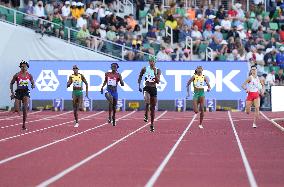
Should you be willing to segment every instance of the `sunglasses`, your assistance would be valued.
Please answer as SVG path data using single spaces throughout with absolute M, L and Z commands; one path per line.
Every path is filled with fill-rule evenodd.
M 77 68 L 73 68 L 73 70 L 79 69 Z

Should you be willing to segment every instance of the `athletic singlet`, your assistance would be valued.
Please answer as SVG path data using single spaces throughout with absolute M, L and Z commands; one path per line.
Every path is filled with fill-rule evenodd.
M 22 73 L 23 72 L 19 72 L 17 76 L 17 89 L 28 89 L 29 84 L 31 77 L 31 75 L 27 72 L 26 71 L 26 76 L 24 77 Z
M 83 86 L 82 75 L 80 74 L 77 75 L 73 74 L 71 76 L 73 84 L 73 89 L 78 90 L 82 90 L 83 88 Z
M 204 88 L 205 84 L 204 86 L 205 80 L 205 76 L 204 75 L 200 75 L 200 76 L 196 74 L 194 74 L 194 79 L 193 84 L 194 82 L 194 87 L 197 88 L 201 89 Z
M 153 68 L 152 70 L 150 66 L 149 66 L 147 67 L 146 68 L 145 77 L 145 81 L 148 82 L 153 82 L 151 83 L 155 82 L 155 74 Z M 156 68 L 156 72 L 158 69 L 159 68 Z M 157 72 L 156 73 L 157 75 Z
M 258 92 L 261 87 L 261 84 L 259 79 L 257 76 L 256 78 L 251 75 L 251 77 L 250 75 L 251 80 L 248 84 L 248 91 L 251 92 Z
M 107 80 L 107 86 L 109 86 L 116 87 L 118 82 L 119 82 L 120 78 L 119 80 L 119 73 L 115 73 L 109 72 L 106 74 Z

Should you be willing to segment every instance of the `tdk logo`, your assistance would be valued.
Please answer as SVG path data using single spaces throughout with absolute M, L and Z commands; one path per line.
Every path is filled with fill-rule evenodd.
M 35 83 L 39 91 L 56 91 L 59 85 L 59 82 L 55 74 L 52 70 L 42 70 Z
M 157 86 L 158 91 L 161 92 L 168 88 L 171 91 L 180 92 L 185 89 L 186 82 L 184 82 L 184 77 L 188 79 L 194 74 L 194 70 L 165 70 L 160 78 L 160 82 Z M 235 85 L 232 81 L 240 72 L 240 70 L 232 70 L 226 74 L 223 73 L 223 70 L 216 70 L 215 72 L 204 70 L 203 74 L 209 78 L 210 82 L 211 88 L 215 88 L 216 92 L 222 92 L 224 88 L 224 84 L 228 88 L 233 92 L 239 92 L 241 91 L 238 86 Z M 89 86 L 89 91 L 100 91 L 103 82 L 105 77 L 105 72 L 101 70 L 80 70 L 79 72 L 83 74 L 90 85 Z M 130 92 L 137 91 L 137 87 L 138 85 L 137 81 L 139 73 L 132 70 L 124 70 L 120 72 L 125 84 L 121 89 L 126 92 Z M 58 76 L 66 76 L 66 82 L 68 81 L 68 77 L 74 72 L 71 70 L 58 70 Z M 97 85 L 93 85 L 90 81 L 92 76 L 100 77 L 101 82 Z M 169 85 L 168 83 L 170 79 L 173 80 Z M 72 88 L 68 88 L 68 91 L 72 91 Z

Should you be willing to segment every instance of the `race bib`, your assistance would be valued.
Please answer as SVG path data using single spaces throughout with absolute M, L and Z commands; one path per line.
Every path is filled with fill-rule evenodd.
M 112 86 L 116 86 L 116 82 L 117 83 L 115 79 L 108 79 L 108 85 Z
M 81 88 L 81 81 L 75 80 L 73 83 L 73 87 L 80 88 Z

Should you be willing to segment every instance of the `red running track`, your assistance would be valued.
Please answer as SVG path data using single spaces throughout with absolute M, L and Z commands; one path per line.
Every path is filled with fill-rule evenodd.
M 73 128 L 73 123 L 65 123 L 73 120 L 72 112 L 57 118 L 30 123 L 28 132 L 32 133 L 10 139 L 0 142 L 0 176 L 1 186 L 35 186 L 57 175 L 56 181 L 50 179 L 52 186 L 145 186 L 157 169 L 172 149 L 193 118 L 193 112 L 178 113 L 174 112 L 166 112 L 156 123 L 156 131 L 152 134 L 143 121 L 143 112 L 138 112 L 131 114 L 127 112 L 119 112 L 117 118 L 128 114 L 128 117 L 117 122 L 117 126 L 113 127 L 109 124 L 105 124 L 108 112 L 104 112 L 80 121 L 80 125 L 78 129 Z M 250 186 L 249 181 L 227 111 L 206 113 L 203 130 L 197 127 L 199 117 L 197 117 L 179 143 L 163 169 L 155 180 L 154 186 Z M 284 149 L 284 139 L 283 132 L 266 119 L 261 118 L 256 129 L 251 128 L 252 115 L 248 116 L 243 113 L 237 112 L 231 114 L 234 125 L 255 179 L 258 186 L 284 186 L 284 161 L 283 157 Z M 21 133 L 19 126 L 0 129 L 0 140 Z M 270 118 L 284 117 L 283 113 L 263 112 Z M 18 122 L 18 119 L 5 121 L 6 126 Z M 80 113 L 80 117 L 83 118 L 97 113 Z M 43 112 L 42 116 L 52 116 L 59 113 L 47 113 Z M 95 156 L 82 164 L 77 164 L 90 156 Z M 14 154 L 19 156 L 2 163 L 4 159 L 11 158 Z M 80 167 L 72 167 L 69 171 L 65 170 L 76 164 Z M 137 129 L 146 126 L 133 134 L 129 135 Z M 34 149 L 48 144 L 52 144 L 36 150 Z M 71 137 L 59 142 L 55 142 L 66 137 Z M 26 151 L 26 155 L 18 155 Z M 62 176 L 58 176 L 62 172 L 66 172 Z M 28 150 L 35 150 L 27 154 Z M 156 116 L 162 115 L 159 111 Z M 55 126 L 63 123 L 67 124 Z M 118 142 L 120 138 L 124 139 Z

